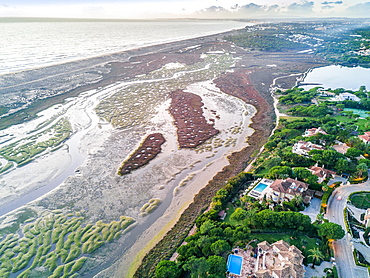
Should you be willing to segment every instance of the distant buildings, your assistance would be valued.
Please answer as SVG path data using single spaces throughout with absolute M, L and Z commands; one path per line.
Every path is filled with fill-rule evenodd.
M 316 166 L 312 166 L 309 170 L 312 174 L 317 176 L 318 178 L 318 183 L 322 183 L 326 178 L 333 178 L 336 174 L 336 172 L 325 169 L 321 167 Z
M 320 127 L 316 128 L 306 129 L 306 130 L 302 136 L 305 137 L 310 137 L 318 134 L 322 134 L 327 135 L 327 133 L 322 129 L 320 128 L 322 127 Z
M 369 144 L 370 142 L 370 132 L 365 132 L 365 133 L 364 135 L 360 135 L 358 136 L 365 144 Z
M 311 142 L 300 141 L 293 145 L 293 149 L 292 152 L 301 155 L 308 156 L 309 151 L 313 150 L 314 149 L 318 150 L 322 150 L 326 149 L 324 147 L 320 145 L 314 144 Z

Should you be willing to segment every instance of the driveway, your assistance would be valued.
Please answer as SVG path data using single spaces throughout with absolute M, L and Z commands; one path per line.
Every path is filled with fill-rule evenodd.
M 369 277 L 367 269 L 356 265 L 353 256 L 353 245 L 352 238 L 348 232 L 343 239 L 335 241 L 333 244 L 336 263 L 338 267 L 339 275 L 342 278 L 348 278 L 352 277 L 363 278 L 367 278 Z M 370 191 L 370 181 L 365 182 L 365 183 L 357 185 L 347 185 L 341 186 L 335 190 L 329 200 L 327 209 L 326 218 L 331 222 L 339 224 L 346 231 L 345 223 L 344 222 L 343 211 L 347 203 L 347 199 L 351 193 L 361 191 Z
M 305 273 L 304 278 L 310 278 L 314 276 L 319 277 L 325 277 L 326 275 L 324 271 L 325 268 L 332 268 L 332 264 L 333 263 L 324 261 L 319 265 L 321 266 L 315 266 L 315 267 L 313 270 L 311 267 L 312 264 L 309 264 L 309 266 L 306 266 L 305 269 L 306 272 Z
M 320 212 L 321 200 L 317 198 L 312 198 L 310 204 L 305 210 L 301 211 L 302 214 L 307 215 L 310 217 L 312 223 L 313 222 L 315 221 L 317 216 Z

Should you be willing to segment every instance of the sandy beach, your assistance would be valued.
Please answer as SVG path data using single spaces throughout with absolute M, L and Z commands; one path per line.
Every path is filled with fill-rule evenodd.
M 4 205 L 24 194 L 44 187 L 60 176 L 66 175 L 62 182 L 54 182 L 54 186 L 26 205 L 40 217 L 46 211 L 62 210 L 64 214 L 80 212 L 83 217 L 84 224 L 116 220 L 121 216 L 133 217 L 135 224 L 130 230 L 113 242 L 104 245 L 91 255 L 80 273 L 82 277 L 131 277 L 143 257 L 175 224 L 194 198 L 217 174 L 225 169 L 232 168 L 220 183 L 225 182 L 230 176 L 243 170 L 250 160 L 254 150 L 258 150 L 269 135 L 275 124 L 273 102 L 269 89 L 273 79 L 306 70 L 314 65 L 310 54 L 299 54 L 299 63 L 295 53 L 272 53 L 267 59 L 258 53 L 250 52 L 220 40 L 223 35 L 215 35 L 121 53 L 124 59 L 111 61 L 107 58 L 105 66 L 109 66 L 111 70 L 97 83 L 75 87 L 63 99 L 68 101 L 58 104 L 50 102 L 53 106 L 43 111 L 43 116 L 26 123 L 22 137 L 11 127 L 2 131 L 18 144 L 24 144 L 11 138 L 15 138 L 30 141 L 27 134 L 37 133 L 45 140 L 54 135 L 45 128 L 63 118 L 69 121 L 73 134 L 57 150 L 48 149 L 22 167 L 4 173 L 0 178 L 1 193 L 0 202 Z M 179 149 L 174 121 L 169 111 L 170 93 L 178 89 L 197 95 L 203 100 L 203 117 L 220 132 L 194 149 Z M 153 133 L 162 133 L 165 139 L 161 153 L 147 164 L 122 177 L 116 174 L 120 166 L 138 147 L 148 135 Z M 142 209 L 154 199 L 159 201 L 150 214 L 143 214 Z M 292 84 L 289 80 L 279 84 L 287 87 Z M 3 226 L 10 223 L 1 218 Z M 8 144 L 4 139 L 1 146 Z M 103 58 L 99 58 L 99 66 Z

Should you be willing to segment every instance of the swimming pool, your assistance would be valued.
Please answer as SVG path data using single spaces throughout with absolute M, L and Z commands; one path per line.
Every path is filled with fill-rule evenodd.
M 241 275 L 242 266 L 242 262 L 243 258 L 242 257 L 231 254 L 228 257 L 227 267 L 229 272 L 232 274 L 239 275 Z
M 260 192 L 261 192 L 269 185 L 267 185 L 263 183 L 259 183 L 253 190 Z

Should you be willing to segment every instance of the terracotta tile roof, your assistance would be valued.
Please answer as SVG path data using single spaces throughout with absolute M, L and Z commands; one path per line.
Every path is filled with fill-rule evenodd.
M 336 173 L 336 172 L 325 169 L 321 167 L 316 166 L 312 166 L 310 169 L 312 173 L 313 174 L 321 178 L 323 178 L 329 175 L 335 175 Z
M 337 144 L 332 146 L 333 149 L 342 154 L 345 154 L 350 147 L 343 143 L 341 144 Z
M 291 178 L 288 178 L 284 180 L 279 179 L 275 180 L 273 184 L 269 187 L 274 191 L 294 195 L 300 195 L 305 191 L 308 189 L 308 184 L 305 183 Z
M 254 273 L 256 277 L 261 278 L 269 278 L 273 277 L 278 278 L 303 278 L 304 276 L 303 260 L 304 258 L 301 251 L 294 245 L 290 245 L 284 241 L 280 240 L 270 245 L 266 240 L 256 245 L 259 247 L 259 256 L 258 260 L 250 257 L 249 253 L 246 253 L 248 259 L 252 259 L 255 263 L 248 263 L 249 269 L 242 276 L 247 274 L 247 276 Z M 259 268 L 255 271 L 255 267 Z
M 258 244 L 256 245 L 264 251 L 266 251 L 270 249 L 271 248 L 270 244 L 266 241 L 264 241 Z
M 364 133 L 366 134 L 362 135 L 357 136 L 364 141 L 369 142 L 370 142 L 370 132 L 366 132 Z

